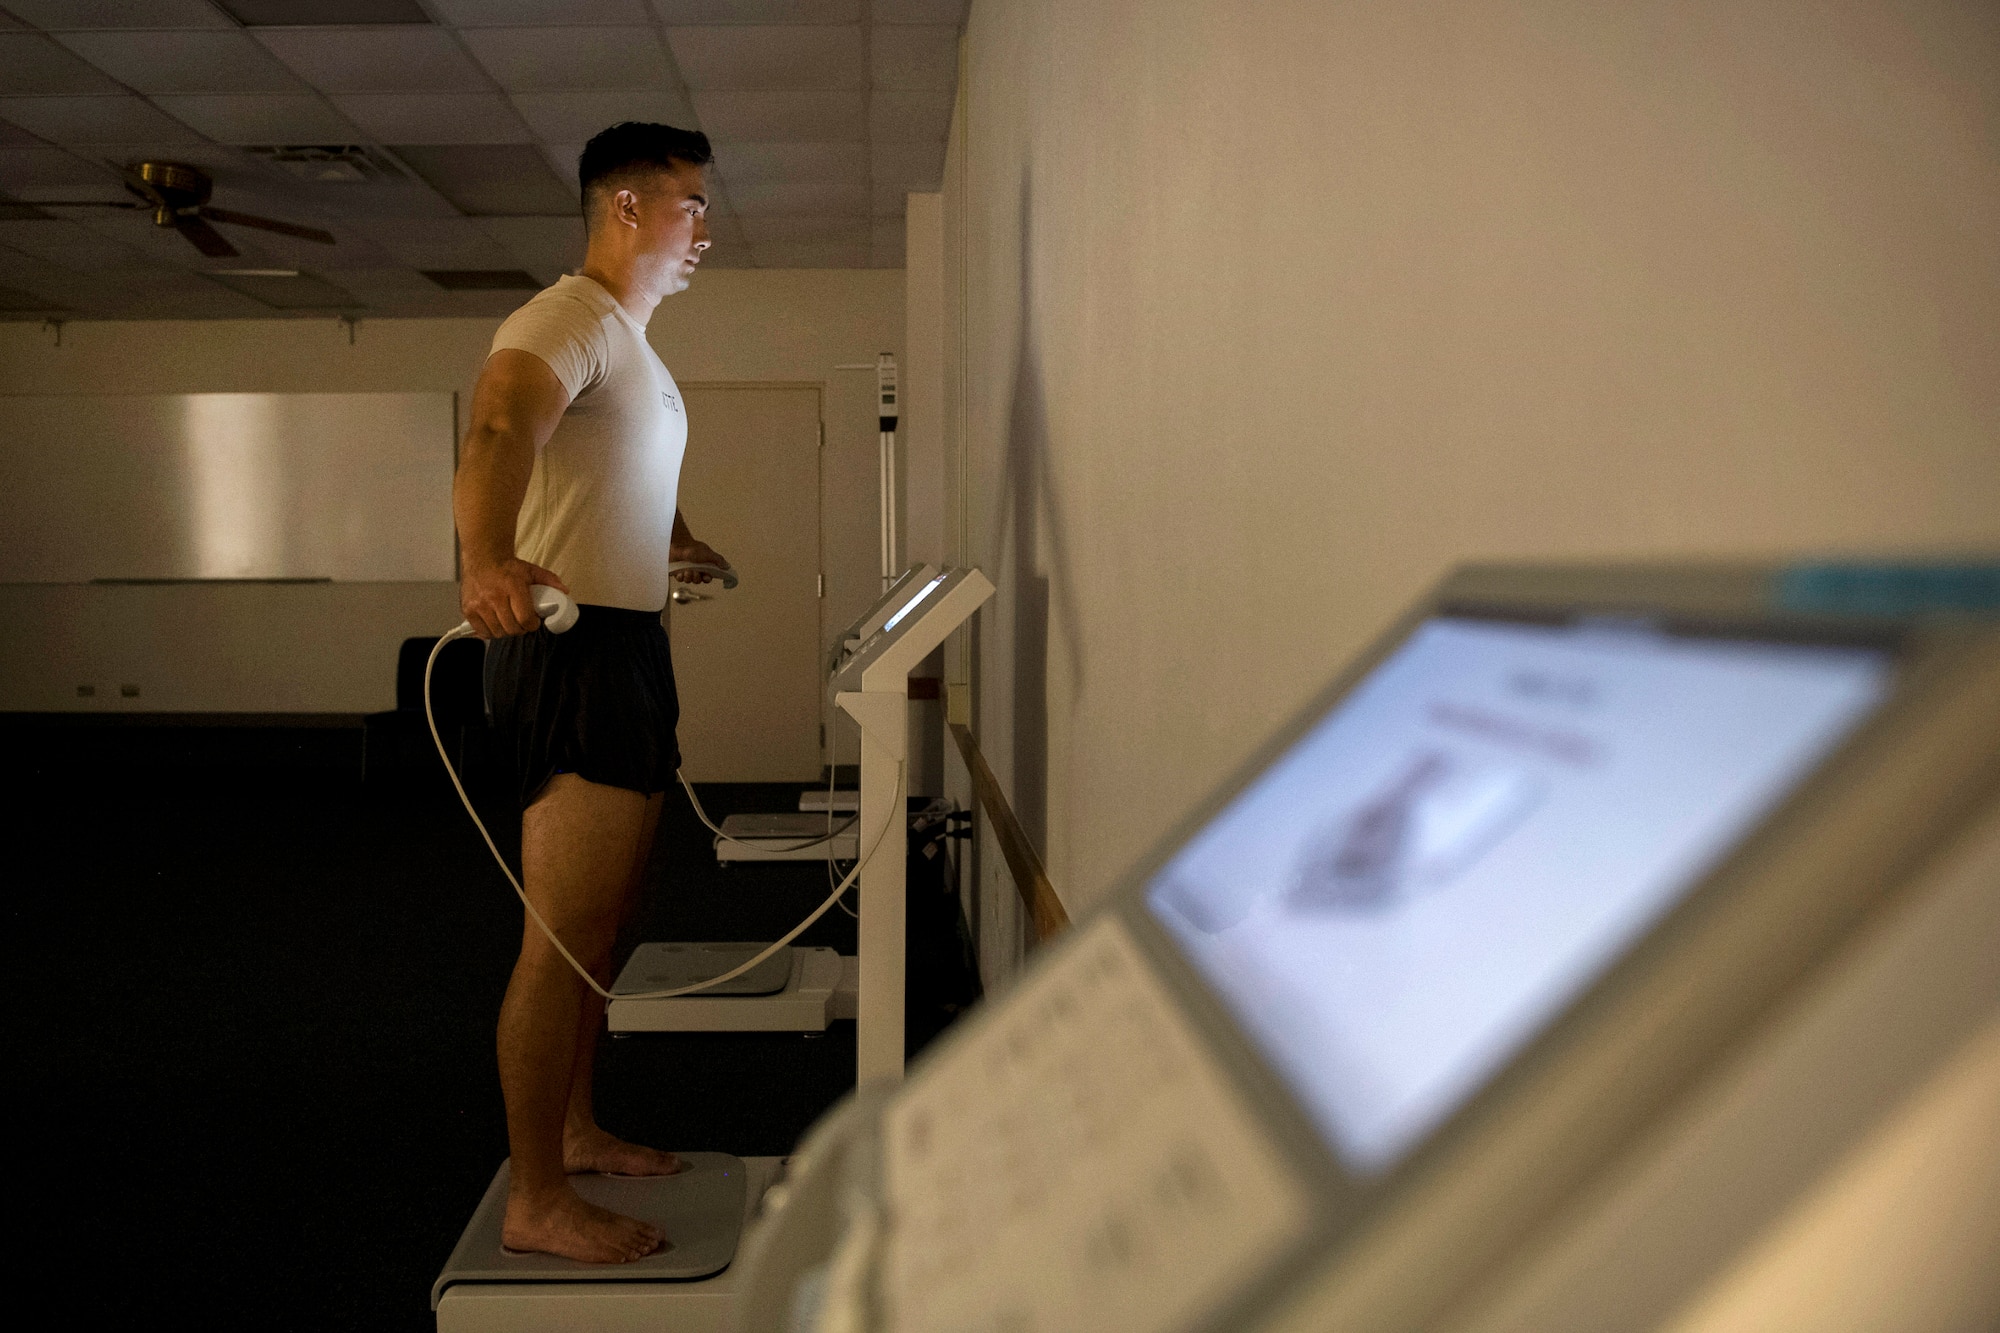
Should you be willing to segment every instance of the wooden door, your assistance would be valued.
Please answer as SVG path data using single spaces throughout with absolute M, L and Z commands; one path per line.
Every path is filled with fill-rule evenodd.
M 683 385 L 690 437 L 680 483 L 680 505 L 693 533 L 726 557 L 740 574 L 740 587 L 725 592 L 718 584 L 688 586 L 669 608 L 668 621 L 681 707 L 679 730 L 684 772 L 691 781 L 810 781 L 819 775 L 822 674 L 819 660 L 821 563 L 820 392 L 816 387 Z

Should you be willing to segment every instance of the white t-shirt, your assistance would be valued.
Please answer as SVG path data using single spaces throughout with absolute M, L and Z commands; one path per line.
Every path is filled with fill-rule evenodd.
M 549 365 L 572 399 L 549 440 L 538 453 L 517 525 L 516 554 L 561 576 L 578 602 L 647 611 L 662 611 L 669 597 L 669 551 L 687 432 L 684 406 L 673 378 L 645 338 L 644 329 L 603 287 L 587 277 L 568 274 L 527 302 L 501 325 L 490 351 L 512 348 L 529 352 Z

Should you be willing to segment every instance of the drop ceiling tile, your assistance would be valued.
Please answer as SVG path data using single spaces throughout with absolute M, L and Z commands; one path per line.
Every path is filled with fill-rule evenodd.
M 549 27 L 472 29 L 461 35 L 474 55 L 501 86 L 513 93 L 655 88 L 671 82 L 672 74 L 666 55 L 652 27 Z
M 957 79 L 957 28 L 928 25 L 924 26 L 880 26 L 872 34 L 870 57 L 873 87 L 880 89 L 910 90 L 915 89 L 948 90 L 955 88 Z
M 337 237 L 337 244 L 333 246 L 294 241 L 290 252 L 278 266 L 307 268 L 334 276 L 334 280 L 344 282 L 341 275 L 349 271 L 362 271 L 394 264 L 396 259 L 349 224 L 333 228 Z M 302 220 L 298 211 L 275 207 L 260 211 L 291 220 Z M 233 240 L 250 234 L 240 229 L 224 231 Z
M 665 88 L 517 94 L 511 100 L 539 137 L 549 144 L 582 144 L 608 126 L 629 119 L 689 127 L 697 123 L 692 108 L 680 93 Z
M 704 170 L 704 182 L 708 205 L 707 213 L 711 216 L 735 213 L 725 182 L 710 163 Z
M 56 148 L 0 148 L 0 187 L 18 199 L 31 201 L 74 198 L 99 199 L 129 199 L 109 169 Z
M 902 218 L 877 218 L 872 221 L 871 266 L 879 268 L 900 268 L 905 266 L 906 246 L 906 221 Z
M 776 243 L 809 242 L 821 244 L 864 245 L 871 240 L 871 224 L 869 219 L 854 217 L 750 215 L 740 221 L 751 246 L 761 253 L 765 246 Z
M 45 221 L 22 221 L 0 222 L 0 244 L 50 263 L 79 272 L 112 271 L 143 266 L 145 262 L 136 251 L 68 220 L 52 219 Z
M 201 141 L 199 135 L 138 96 L 128 95 L 105 97 L 15 97 L 0 99 L 0 116 L 48 140 L 73 147 L 150 140 L 166 143 Z
M 278 312 L 240 293 L 229 290 L 197 274 L 184 273 L 164 276 L 163 280 L 133 286 L 124 291 L 116 317 L 128 319 L 185 320 L 192 319 L 267 319 L 278 317 Z
M 713 249 L 702 260 L 701 267 L 706 270 L 727 269 L 744 269 L 757 267 L 755 257 L 746 246 Z M 702 281 L 698 275 L 695 282 Z
M 540 146 L 544 160 L 572 192 L 580 198 L 579 165 L 583 144 L 544 144 Z
M 446 22 L 462 28 L 528 26 L 553 26 L 646 23 L 649 16 L 643 0 L 431 0 L 432 6 Z
M 906 195 L 921 188 L 911 186 L 893 179 L 874 181 L 871 187 L 872 215 L 877 218 L 905 216 L 907 209 Z
M 428 24 L 433 22 L 417 0 L 213 0 L 218 6 L 247 26 L 353 25 L 368 24 Z
M 397 260 L 413 269 L 483 268 L 506 268 L 514 262 L 505 249 L 467 218 L 444 219 L 357 219 L 354 225 Z
M 955 100 L 955 89 L 921 90 L 895 90 L 877 89 L 869 99 L 870 137 L 876 140 L 942 140 L 948 137 Z
M 684 78 L 693 89 L 852 89 L 864 86 L 862 33 L 859 26 L 822 27 L 793 25 L 789 26 L 713 26 L 668 28 L 667 37 Z
M 475 291 L 442 292 L 448 303 L 451 315 L 455 317 L 494 317 L 503 318 L 520 308 L 535 293 L 524 291 Z
M 64 34 L 60 39 L 70 50 L 141 93 L 244 93 L 304 91 L 303 84 L 268 53 L 243 33 L 205 30 L 129 32 L 103 30 Z
M 333 97 L 335 105 L 379 143 L 495 145 L 531 143 L 535 137 L 504 97 L 496 93 L 391 93 Z
M 527 269 L 538 273 L 543 271 L 566 272 L 581 265 L 585 249 L 585 228 L 580 216 L 569 214 L 560 216 L 476 218 L 475 225 L 503 246 Z
M 124 91 L 115 80 L 45 35 L 32 32 L 0 32 L 0 94 L 49 95 L 119 94 Z
M 921 142 L 886 140 L 873 143 L 870 149 L 870 176 L 876 184 L 894 183 L 904 190 L 930 191 L 938 189 L 941 181 L 946 148 L 945 141 Z
M 871 249 L 869 243 L 835 244 L 804 241 L 778 242 L 753 247 L 758 267 L 821 269 L 870 267 Z
M 859 22 L 861 17 L 860 0 L 653 0 L 654 8 L 664 24 L 849 24 Z
M 80 227 L 134 250 L 150 265 L 174 269 L 184 269 L 213 262 L 206 258 L 174 230 L 156 226 L 150 213 L 138 210 L 78 209 L 62 211 L 63 215 Z
M 741 219 L 734 214 L 718 213 L 711 208 L 707 218 L 712 246 L 711 255 L 718 250 L 733 250 L 747 247 L 748 241 Z
M 322 90 L 334 93 L 492 91 L 489 81 L 446 30 L 406 25 L 362 28 L 259 29 L 255 38 L 298 74 Z
M 552 216 L 567 212 L 576 205 L 568 187 L 550 171 L 536 149 L 529 145 L 392 145 L 392 151 L 442 195 L 466 214 L 490 216 Z M 461 265 L 423 265 L 419 267 L 455 267 Z M 494 265 L 465 265 L 461 267 L 490 267 Z
M 224 271 L 210 271 L 206 275 L 210 280 L 272 308 L 282 310 L 311 309 L 335 310 L 352 308 L 360 304 L 351 292 L 319 275 L 308 271 L 301 271 L 289 276 L 234 274 Z
M 0 248 L 0 302 L 12 313 L 93 313 L 116 300 L 116 287 L 90 275 L 82 275 L 16 251 Z
M 332 252 L 321 252 L 323 256 L 315 261 L 318 266 L 327 271 L 352 268 L 364 270 L 398 265 L 399 261 L 377 242 L 373 237 L 362 232 L 355 219 L 342 219 L 333 229 L 340 243 Z
M 439 290 L 412 267 L 386 266 L 346 269 L 327 274 L 331 280 L 368 306 L 384 312 L 409 301 L 426 302 Z
M 251 188 L 270 185 L 270 180 L 262 163 L 238 149 L 208 142 L 167 142 L 145 139 L 93 147 L 87 156 L 119 169 L 146 160 L 166 159 L 200 167 L 210 175 L 220 189 L 236 186 Z
M 745 181 L 781 181 L 865 179 L 869 172 L 869 149 L 866 145 L 846 143 L 768 142 L 733 144 L 717 157 L 717 170 L 729 186 L 738 209 L 752 211 L 739 192 Z
M 691 95 L 704 130 L 716 142 L 796 140 L 831 141 L 865 141 L 869 123 L 865 96 L 861 91 L 711 90 Z
M 870 190 L 864 177 L 835 180 L 818 180 L 755 178 L 742 181 L 731 179 L 731 194 L 744 218 L 759 214 L 837 214 L 860 217 L 869 214 Z
M 870 10 L 874 24 L 916 24 L 960 26 L 964 21 L 968 0 L 874 0 Z
M 0 282 L 18 288 L 26 288 L 32 291 L 65 283 L 71 275 L 68 271 L 46 261 L 9 248 L 0 248 Z
M 358 131 L 321 98 L 309 95 L 244 95 L 163 96 L 155 99 L 159 106 L 214 140 L 231 144 L 308 144 L 353 142 L 360 137 Z
M 32 293 L 11 287 L 0 286 L 0 318 L 10 322 L 32 322 L 38 318 L 68 313 L 72 308 L 65 303 L 47 300 Z
M 39 27 L 52 30 L 110 28 L 232 28 L 232 21 L 206 0 L 7 0 L 7 8 L 20 18 Z
M 340 244 L 329 245 L 230 223 L 216 222 L 215 229 L 240 252 L 236 258 L 203 258 L 192 246 L 165 229 L 153 228 L 156 234 L 186 247 L 186 256 L 181 258 L 176 250 L 166 263 L 183 262 L 196 269 L 239 268 L 316 269 L 339 266 L 350 259 L 348 250 Z M 240 207 L 247 213 L 311 225 L 322 223 L 324 219 L 283 203 L 254 202 Z M 367 257 L 365 249 L 350 256 L 357 263 Z M 241 202 L 232 200 L 223 207 L 238 208 Z
M 288 199 L 336 218 L 413 219 L 458 218 L 458 210 L 417 176 L 399 176 L 393 179 L 359 182 L 287 181 L 284 188 Z

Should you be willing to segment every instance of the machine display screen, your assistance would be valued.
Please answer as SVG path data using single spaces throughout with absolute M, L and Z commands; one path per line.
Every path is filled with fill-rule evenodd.
M 909 601 L 883 624 L 882 633 L 889 633 L 946 580 L 948 574 L 939 574 L 923 585 Z
M 1147 888 L 1148 903 L 1295 1092 L 1349 1169 L 1367 1173 L 1392 1166 L 1480 1088 L 1695 885 L 1872 710 L 1890 689 L 1891 654 L 1874 648 L 1686 637 L 1628 623 L 1557 625 L 1439 616 L 1427 621 L 1179 851 Z

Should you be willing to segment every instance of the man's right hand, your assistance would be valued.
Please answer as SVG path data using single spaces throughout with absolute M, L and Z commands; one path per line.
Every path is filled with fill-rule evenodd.
M 461 580 L 461 609 L 477 638 L 488 639 L 531 633 L 541 626 L 529 589 L 531 585 L 546 585 L 568 593 L 568 587 L 554 573 L 516 557 L 495 564 L 464 567 Z

